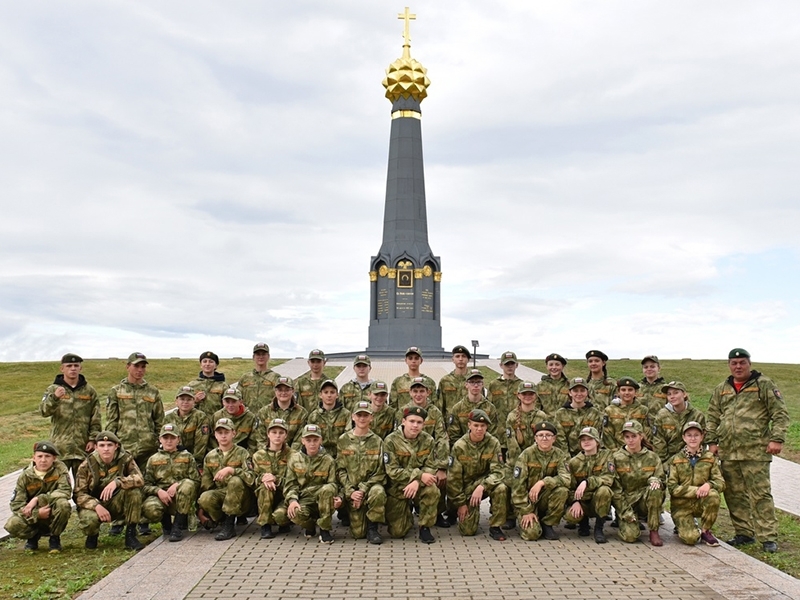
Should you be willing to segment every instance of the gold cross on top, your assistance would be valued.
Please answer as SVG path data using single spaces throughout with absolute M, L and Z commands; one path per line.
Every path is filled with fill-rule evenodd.
M 411 20 L 416 20 L 416 15 L 410 13 L 409 7 L 405 7 L 404 13 L 398 14 L 398 19 L 402 19 L 405 21 L 404 26 L 404 32 L 403 36 L 405 41 L 404 45 L 409 46 L 411 40 L 409 22 Z

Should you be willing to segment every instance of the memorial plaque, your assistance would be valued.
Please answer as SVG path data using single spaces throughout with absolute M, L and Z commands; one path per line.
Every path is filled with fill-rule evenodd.
M 388 282 L 385 278 L 381 278 L 378 283 L 377 302 L 377 319 L 384 319 L 389 317 L 389 297 Z
M 397 289 L 396 293 L 395 312 L 395 316 L 398 318 L 414 318 L 414 294 L 413 290 Z

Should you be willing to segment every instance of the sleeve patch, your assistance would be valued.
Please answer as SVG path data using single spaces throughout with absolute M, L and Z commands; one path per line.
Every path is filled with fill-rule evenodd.
M 452 425 L 454 421 L 454 414 L 453 416 L 452 414 L 448 416 L 448 425 Z
M 390 455 L 386 452 L 384 452 L 383 455 L 383 460 L 384 464 L 388 464 L 390 459 L 389 456 Z
M 521 468 L 518 466 L 514 468 L 514 470 L 513 475 L 515 479 L 518 479 L 520 477 L 521 473 Z
M 454 457 L 451 455 L 448 460 L 448 465 L 451 469 L 454 463 Z
M 779 389 L 778 388 L 774 388 L 773 391 L 774 397 L 780 400 L 784 399 Z
M 607 465 L 608 471 L 613 473 L 616 470 L 615 465 L 613 462 L 609 462 Z
M 512 437 L 512 433 L 511 428 L 507 428 L 506 431 L 506 437 L 510 439 Z
M 204 435 L 208 435 L 210 432 L 210 430 L 209 425 L 202 425 L 201 429 L 201 433 Z

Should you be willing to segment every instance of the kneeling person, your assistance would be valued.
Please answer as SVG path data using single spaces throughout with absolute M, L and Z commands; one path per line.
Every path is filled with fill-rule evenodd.
M 285 419 L 275 418 L 270 421 L 267 430 L 267 446 L 258 450 L 253 457 L 254 468 L 256 477 L 256 492 L 258 507 L 257 523 L 261 526 L 260 535 L 261 539 L 271 539 L 276 536 L 272 530 L 272 525 L 278 524 L 280 533 L 288 533 L 291 528 L 284 496 L 287 467 L 290 458 L 298 453 L 288 443 L 290 425 Z

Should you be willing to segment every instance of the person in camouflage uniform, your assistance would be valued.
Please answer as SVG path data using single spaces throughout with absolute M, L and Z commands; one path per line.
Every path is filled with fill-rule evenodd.
M 556 353 L 551 353 L 545 358 L 546 366 L 548 373 L 542 376 L 541 380 L 537 386 L 537 393 L 541 410 L 552 420 L 557 410 L 569 401 L 568 391 L 569 381 L 564 373 L 564 368 L 567 364 L 567 359 Z
M 617 387 L 615 381 L 608 376 L 606 364 L 608 360 L 608 356 L 600 350 L 591 350 L 586 353 L 587 364 L 589 368 L 589 373 L 587 379 L 587 383 L 589 388 L 591 401 L 598 409 L 602 410 L 611 403 L 617 392 Z
M 95 449 L 79 466 L 74 489 L 74 501 L 76 505 L 81 528 L 86 536 L 85 548 L 90 549 L 97 549 L 99 531 L 101 523 L 109 523 L 114 519 L 123 519 L 126 525 L 125 534 L 125 547 L 137 551 L 144 547 L 136 535 L 136 525 L 141 518 L 143 476 L 132 454 L 124 450 L 117 435 L 111 431 L 101 431 L 95 439 L 96 445 Z
M 741 348 L 734 348 L 729 354 L 730 377 L 715 388 L 710 401 L 707 416 L 707 440 L 710 450 L 721 458 L 721 470 L 726 484 L 725 497 L 736 536 L 727 543 L 736 546 L 759 541 L 766 552 L 777 552 L 777 525 L 770 483 L 770 463 L 773 456 L 781 452 L 789 424 L 789 418 L 783 396 L 774 382 L 752 368 L 749 353 Z
M 44 534 L 49 535 L 49 549 L 52 554 L 62 551 L 60 536 L 66 527 L 71 513 L 70 497 L 72 492 L 67 466 L 58 459 L 59 453 L 55 446 L 49 441 L 39 441 L 35 445 L 31 464 L 23 470 L 17 480 L 10 504 L 12 515 L 4 526 L 11 536 L 26 540 L 25 550 L 37 550 L 40 537 Z
M 232 422 L 235 433 L 234 444 L 245 449 L 252 455 L 258 448 L 258 444 L 256 431 L 257 427 L 257 419 L 255 413 L 245 406 L 237 388 L 228 388 L 223 395 L 223 407 L 212 416 L 211 421 L 216 423 L 221 419 L 228 419 Z M 209 440 L 209 448 L 217 447 L 216 435 Z
M 458 345 L 453 348 L 452 353 L 452 361 L 455 367 L 453 371 L 442 377 L 439 382 L 434 403 L 442 413 L 445 419 L 448 417 L 450 409 L 459 401 L 463 399 L 466 395 L 466 377 L 468 370 L 468 362 L 471 357 L 469 350 L 464 345 Z
M 546 420 L 546 414 L 537 408 L 537 400 L 536 385 L 528 381 L 523 381 L 518 385 L 517 392 L 518 406 L 511 411 L 506 420 L 505 436 L 508 450 L 506 458 L 509 465 L 513 465 L 523 450 L 535 444 L 535 424 Z
M 571 457 L 581 452 L 579 433 L 586 427 L 601 428 L 604 414 L 599 410 L 588 400 L 589 390 L 585 380 L 579 376 L 569 382 L 568 396 L 569 400 L 555 412 L 554 419 L 558 433 L 557 446 L 567 451 Z
M 617 386 L 619 395 L 604 409 L 602 427 L 602 434 L 603 444 L 607 449 L 616 450 L 624 446 L 625 442 L 622 429 L 624 424 L 628 421 L 635 420 L 649 428 L 648 409 L 638 402 L 636 395 L 639 385 L 635 380 L 629 377 L 619 379 Z
M 371 369 L 371 360 L 368 355 L 362 354 L 355 357 L 353 361 L 353 369 L 357 376 L 343 385 L 339 391 L 340 398 L 345 407 L 352 412 L 354 407 L 358 402 L 365 401 L 369 402 L 370 388 L 373 380 L 369 376 Z
M 500 526 L 507 522 L 507 510 L 509 491 L 505 483 L 505 467 L 499 442 L 487 431 L 493 424 L 487 413 L 477 408 L 469 413 L 468 433 L 455 442 L 451 451 L 447 490 L 448 499 L 457 514 L 459 533 L 466 536 L 475 535 L 479 526 L 481 501 L 486 497 L 490 498 L 490 524 L 489 534 L 492 539 L 502 541 L 507 538 Z
M 176 392 L 176 406 L 165 413 L 164 424 L 176 424 L 180 433 L 181 446 L 193 455 L 196 465 L 202 466 L 208 447 L 211 425 L 209 416 L 195 407 L 194 390 L 188 386 L 183 386 Z
M 254 503 L 253 487 L 255 482 L 255 476 L 250 455 L 247 450 L 234 442 L 236 435 L 235 425 L 232 419 L 224 417 L 216 420 L 214 432 L 217 447 L 206 454 L 200 487 L 201 493 L 198 502 L 200 509 L 216 523 L 223 522 L 222 530 L 216 534 L 215 539 L 221 541 L 235 537 L 236 516 L 245 517 Z
M 338 439 L 345 431 L 351 427 L 351 413 L 343 405 L 338 397 L 338 388 L 335 381 L 328 379 L 321 385 L 320 392 L 321 401 L 318 408 L 309 414 L 308 423 L 318 425 L 323 437 L 323 446 L 328 454 L 333 458 L 337 458 Z
M 712 534 L 711 529 L 716 521 L 725 484 L 717 459 L 712 453 L 703 449 L 704 426 L 698 421 L 689 421 L 683 427 L 684 449 L 672 456 L 668 465 L 669 474 L 667 484 L 669 490 L 671 514 L 679 537 L 685 544 L 694 545 L 701 539 L 706 545 L 714 547 L 719 545 L 717 538 Z M 698 530 L 695 518 L 700 518 L 700 530 Z
M 298 397 L 298 401 L 309 414 L 318 408 L 320 402 L 321 390 L 323 384 L 328 380 L 324 373 L 324 367 L 327 360 L 323 351 L 318 349 L 314 349 L 309 352 L 307 363 L 310 370 L 295 380 L 295 387 Z
M 420 372 L 420 367 L 423 361 L 422 352 L 418 347 L 409 347 L 405 354 L 405 362 L 408 368 L 408 372 L 395 378 L 392 383 L 390 393 L 392 406 L 396 409 L 405 406 L 411 402 L 410 391 L 410 387 L 412 380 L 418 377 L 425 377 L 428 381 L 428 387 L 432 389 L 436 387 L 435 381 Z
M 484 395 L 484 377 L 479 369 L 471 369 L 468 374 L 466 383 L 467 395 L 453 407 L 447 421 L 447 433 L 451 446 L 468 432 L 469 414 L 474 410 L 481 410 L 487 414 L 492 424 L 490 432 L 495 438 L 499 427 L 496 421 L 497 415 L 496 407 Z
M 686 388 L 682 382 L 672 381 L 662 386 L 661 393 L 667 398 L 667 402 L 658 412 L 655 417 L 652 428 L 653 436 L 652 443 L 663 464 L 666 465 L 669 459 L 683 448 L 685 443 L 682 436 L 683 426 L 690 421 L 698 422 L 705 427 L 705 415 L 698 409 L 690 404 Z
M 523 381 L 515 375 L 519 364 L 515 352 L 507 351 L 500 356 L 500 364 L 503 374 L 490 382 L 487 392 L 488 399 L 495 406 L 497 427 L 495 434 L 503 450 L 504 459 L 507 458 L 508 450 L 507 442 L 508 438 L 502 434 L 502 427 L 506 423 L 509 413 L 516 408 L 518 404 L 517 394 L 519 385 Z
M 50 441 L 59 449 L 61 461 L 65 463 L 75 477 L 78 467 L 88 454 L 94 450 L 94 439 L 101 429 L 101 410 L 95 389 L 89 384 L 81 373 L 83 359 L 76 354 L 68 353 L 61 358 L 60 373 L 46 390 L 40 404 L 40 414 L 51 419 Z
M 618 506 L 630 507 L 632 514 L 618 514 L 619 533 L 622 540 L 630 543 L 636 541 L 640 533 L 636 517 L 646 517 L 651 545 L 662 547 L 663 543 L 658 532 L 660 515 L 666 486 L 666 480 L 662 464 L 645 437 L 642 425 L 638 421 L 633 420 L 623 423 L 623 433 L 625 445 L 614 453 L 614 459 L 617 477 L 622 490 L 623 500 Z
M 644 377 L 640 381 L 640 389 L 638 394 L 640 403 L 648 408 L 649 418 L 652 423 L 657 414 L 664 406 L 667 401 L 667 398 L 663 388 L 666 382 L 660 375 L 660 362 L 657 356 L 650 355 L 643 358 L 641 362 Z
M 275 419 L 280 419 L 288 426 L 287 444 L 297 450 L 301 447 L 300 438 L 302 427 L 307 423 L 308 415 L 305 409 L 296 402 L 294 391 L 294 381 L 288 377 L 278 377 L 275 386 L 275 398 L 260 410 L 257 416 L 257 425 L 255 434 L 258 447 L 262 448 L 268 441 L 268 426 Z
M 284 490 L 289 518 L 295 523 L 304 528 L 306 539 L 316 536 L 316 526 L 320 527 L 320 543 L 332 544 L 334 540 L 331 531 L 333 510 L 341 506 L 342 501 L 338 494 L 335 461 L 322 447 L 322 432 L 316 424 L 307 424 L 301 435 L 303 450 L 290 457 L 287 466 L 287 472 Z
M 244 404 L 253 414 L 257 414 L 262 407 L 272 401 L 274 397 L 274 387 L 279 374 L 269 368 L 270 352 L 269 346 L 265 343 L 256 343 L 253 348 L 254 369 L 240 377 L 236 386 L 240 393 Z
M 197 498 L 200 482 L 200 476 L 196 462 L 192 454 L 187 450 L 178 448 L 180 441 L 180 433 L 179 426 L 172 424 L 165 424 L 161 430 L 159 439 L 162 449 L 148 459 L 144 475 L 142 517 L 151 523 L 160 522 L 162 526 L 162 533 L 171 543 L 183 540 L 183 531 L 188 529 L 188 517 Z
M 336 465 L 337 477 L 350 519 L 350 532 L 353 539 L 362 539 L 366 537 L 369 543 L 379 545 L 383 542 L 379 529 L 381 523 L 385 523 L 386 493 L 384 487 L 386 476 L 382 456 L 382 439 L 369 429 L 372 418 L 371 403 L 363 401 L 356 404 L 352 416 L 354 428 L 342 434 L 338 439 Z
M 383 449 L 383 460 L 388 481 L 387 485 L 386 518 L 389 534 L 394 538 L 403 538 L 413 526 L 412 505 L 416 507 L 419 515 L 419 538 L 421 542 L 428 544 L 436 542 L 430 530 L 436 521 L 440 492 L 435 474 L 442 465 L 436 459 L 435 439 L 423 430 L 427 414 L 425 409 L 415 405 L 409 405 L 403 411 L 401 426 L 384 440 Z
M 186 384 L 193 389 L 195 394 L 196 407 L 206 414 L 211 415 L 222 408 L 222 396 L 228 388 L 224 374 L 216 370 L 219 364 L 219 356 L 209 350 L 201 354 L 199 359 L 201 368 L 197 378 Z
M 268 442 L 253 455 L 254 470 L 256 477 L 256 492 L 258 507 L 258 515 L 257 522 L 260 526 L 260 539 L 271 539 L 275 537 L 272 526 L 278 524 L 278 533 L 288 533 L 291 528 L 284 495 L 288 460 L 298 452 L 289 446 L 289 424 L 284 419 L 274 418 L 267 427 Z
M 388 387 L 386 383 L 382 381 L 374 381 L 370 388 L 370 395 L 371 409 L 373 412 L 373 419 L 371 425 L 371 430 L 384 439 L 395 429 L 396 413 L 394 409 L 388 405 Z
M 535 424 L 535 444 L 525 449 L 516 461 L 513 471 L 512 498 L 519 519 L 521 536 L 524 541 L 534 541 L 542 537 L 548 540 L 560 539 L 553 527 L 559 523 L 564 512 L 564 507 L 569 495 L 570 476 L 567 466 L 568 454 L 564 450 L 554 447 L 557 432 L 554 424 L 545 421 Z

